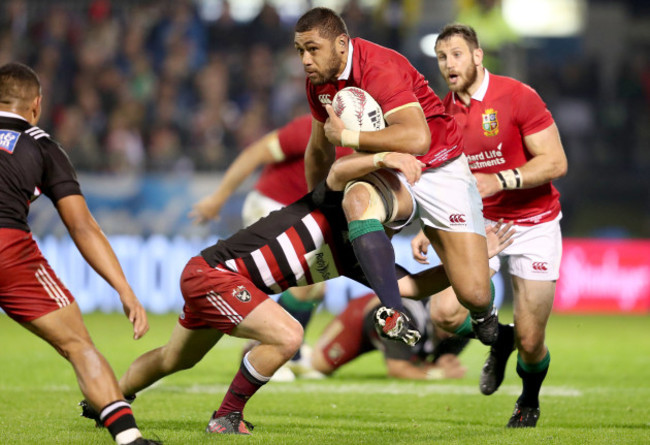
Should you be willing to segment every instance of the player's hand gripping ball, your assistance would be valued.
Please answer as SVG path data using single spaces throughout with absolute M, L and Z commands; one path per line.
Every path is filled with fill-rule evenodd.
M 386 125 L 384 119 L 382 109 L 373 97 L 369 93 L 362 89 L 355 87 L 347 87 L 337 92 L 332 101 L 332 106 L 337 116 L 342 120 L 345 125 L 346 129 L 356 131 L 375 131 L 383 129 Z

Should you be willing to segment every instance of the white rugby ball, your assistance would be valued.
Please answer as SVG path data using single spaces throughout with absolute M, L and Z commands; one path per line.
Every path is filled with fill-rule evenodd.
M 376 131 L 385 128 L 385 123 L 382 110 L 378 103 L 369 93 L 362 89 L 355 87 L 346 87 L 336 93 L 332 102 L 332 106 L 337 116 L 341 118 L 347 129 L 357 131 Z

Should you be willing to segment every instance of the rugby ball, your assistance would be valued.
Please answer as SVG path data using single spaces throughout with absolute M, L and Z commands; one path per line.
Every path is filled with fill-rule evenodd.
M 385 128 L 385 123 L 382 110 L 378 103 L 369 93 L 362 89 L 355 87 L 346 87 L 336 93 L 333 99 L 332 104 L 335 114 L 343 121 L 347 130 L 362 131 L 376 131 Z

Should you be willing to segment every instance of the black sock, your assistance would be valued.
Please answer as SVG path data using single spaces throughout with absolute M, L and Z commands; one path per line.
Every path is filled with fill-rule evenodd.
M 115 439 L 117 435 L 128 430 L 137 430 L 136 422 L 132 412 L 130 404 L 123 400 L 118 400 L 109 404 L 100 410 L 100 420 L 103 426 L 107 428 L 114 439 Z
M 518 356 L 517 367 L 517 372 L 522 380 L 523 386 L 522 393 L 517 401 L 520 406 L 535 408 L 539 408 L 539 395 L 542 384 L 547 374 L 550 362 L 550 353 L 547 352 L 546 356 L 539 363 L 532 365 L 524 363 L 520 356 Z
M 377 220 L 361 220 L 349 222 L 350 234 L 350 239 L 354 252 L 368 282 L 381 301 L 382 305 L 403 312 L 404 310 L 397 282 L 397 277 L 395 269 L 395 255 L 391 241 L 384 231 L 381 223 Z

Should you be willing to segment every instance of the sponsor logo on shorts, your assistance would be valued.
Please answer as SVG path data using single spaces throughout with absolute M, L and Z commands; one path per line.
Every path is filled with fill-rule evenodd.
M 466 225 L 466 221 L 465 216 L 464 214 L 452 214 L 449 216 L 449 220 L 451 224 L 452 225 Z
M 330 95 L 331 94 L 322 94 L 318 95 L 319 100 L 323 105 L 332 103 L 332 99 Z
M 534 262 L 533 261 L 532 266 L 533 271 L 542 273 L 548 271 L 548 263 L 546 262 Z
M 250 301 L 251 299 L 251 295 L 249 291 L 242 285 L 239 285 L 241 286 L 237 286 L 232 292 L 232 295 L 242 302 L 246 303 Z

